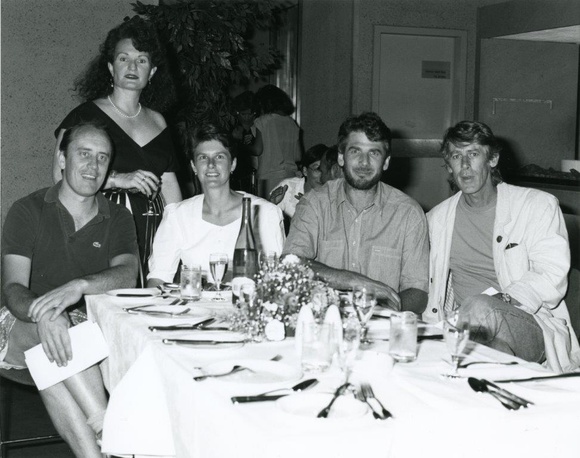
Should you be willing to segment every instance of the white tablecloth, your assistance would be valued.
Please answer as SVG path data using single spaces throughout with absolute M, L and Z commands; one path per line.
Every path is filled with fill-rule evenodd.
M 374 363 L 387 361 L 388 342 L 380 342 L 361 354 L 361 361 L 356 362 L 351 381 L 370 381 L 378 397 L 395 417 L 386 421 L 375 420 L 370 413 L 360 418 L 327 420 L 297 416 L 284 412 L 273 402 L 232 405 L 230 398 L 234 395 L 256 394 L 269 389 L 294 384 L 249 384 L 216 379 L 195 382 L 192 377 L 200 373 L 196 368 L 221 360 L 250 358 L 269 359 L 274 355 L 283 355 L 282 361 L 298 366 L 293 339 L 275 343 L 246 344 L 242 348 L 201 350 L 194 347 L 166 345 L 160 341 L 165 337 L 193 337 L 184 333 L 151 333 L 147 327 L 153 324 L 172 324 L 193 319 L 170 319 L 128 314 L 121 307 L 138 303 L 105 295 L 87 297 L 88 317 L 99 324 L 110 347 L 110 356 L 103 365 L 105 384 L 111 393 L 103 437 L 103 451 L 107 453 L 201 458 L 246 457 L 250 458 L 337 457 L 371 456 L 376 457 L 521 457 L 578 457 L 580 449 L 580 378 L 563 379 L 546 383 L 510 384 L 504 387 L 534 402 L 531 408 L 508 412 L 491 396 L 472 392 L 465 378 L 451 379 L 440 376 L 449 371 L 445 346 L 442 341 L 424 341 L 420 343 L 417 361 L 392 367 Z M 536 375 L 544 369 L 538 365 L 527 363 L 514 366 L 480 365 L 461 370 L 461 374 L 490 379 Z M 503 361 L 516 359 L 474 343 L 466 361 Z M 332 369 L 312 391 L 331 392 L 344 381 L 337 370 Z M 211 303 L 201 302 L 193 307 L 222 308 Z

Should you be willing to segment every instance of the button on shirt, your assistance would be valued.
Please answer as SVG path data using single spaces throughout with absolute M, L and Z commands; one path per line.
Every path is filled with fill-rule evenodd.
M 353 271 L 386 284 L 398 292 L 411 288 L 428 291 L 428 234 L 425 216 L 420 206 L 412 199 L 398 190 L 380 182 L 373 202 L 359 213 L 346 198 L 344 178 L 329 182 L 318 190 L 313 190 L 300 200 L 296 210 L 283 253 L 291 253 L 321 262 L 331 267 Z

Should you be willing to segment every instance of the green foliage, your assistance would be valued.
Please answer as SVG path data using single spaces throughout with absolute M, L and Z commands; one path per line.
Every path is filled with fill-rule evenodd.
M 229 109 L 229 91 L 233 85 L 244 84 L 273 72 L 279 64 L 281 56 L 273 49 L 257 54 L 248 40 L 254 29 L 269 29 L 277 22 L 277 5 L 271 0 L 222 1 L 216 0 L 184 0 L 171 4 L 145 5 L 138 1 L 132 5 L 135 12 L 146 17 L 155 24 L 162 40 L 169 44 L 173 54 L 169 59 L 174 61 L 179 98 L 178 117 L 180 121 L 187 121 L 189 125 L 196 125 L 208 121 L 216 122 L 228 129 L 233 125 L 234 119 Z

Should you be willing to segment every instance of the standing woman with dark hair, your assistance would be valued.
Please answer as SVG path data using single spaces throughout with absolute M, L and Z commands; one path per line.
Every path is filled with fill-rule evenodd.
M 75 83 L 75 90 L 85 102 L 70 112 L 55 131 L 57 142 L 53 164 L 53 176 L 55 183 L 61 179 L 61 172 L 57 160 L 59 145 L 65 129 L 82 121 L 100 120 L 107 126 L 114 144 L 114 157 L 103 190 L 106 196 L 126 207 L 132 212 L 136 226 L 142 271 L 145 276 L 154 235 L 163 213 L 164 205 L 183 200 L 175 173 L 177 166 L 172 138 L 163 116 L 158 111 L 166 111 L 175 100 L 175 93 L 162 46 L 152 25 L 136 15 L 110 31 L 97 56 Z
M 300 136 L 300 129 L 294 120 L 289 116 L 296 110 L 290 98 L 284 91 L 273 85 L 266 85 L 257 92 L 256 97 L 260 115 L 254 122 L 256 137 L 252 150 L 254 155 L 259 157 L 258 176 L 259 194 L 267 197 L 277 184 L 283 179 L 296 176 L 297 164 L 301 159 Z

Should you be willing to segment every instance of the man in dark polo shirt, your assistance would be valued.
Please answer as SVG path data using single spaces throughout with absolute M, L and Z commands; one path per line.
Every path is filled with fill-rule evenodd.
M 40 343 L 50 361 L 62 366 L 73 358 L 68 330 L 70 326 L 86 319 L 83 295 L 101 293 L 114 288 L 135 286 L 138 266 L 136 238 L 134 224 L 128 211 L 106 199 L 98 192 L 104 182 L 112 154 L 112 143 L 106 131 L 96 124 L 80 124 L 67 130 L 60 145 L 59 162 L 63 171 L 63 179 L 51 188 L 40 190 L 16 202 L 9 211 L 4 225 L 2 245 L 2 283 L 3 303 L 13 315 L 3 321 L 0 336 L 0 366 L 26 367 L 23 352 Z M 40 392 L 55 427 L 77 456 L 101 458 L 96 439 L 101 430 L 106 403 L 106 397 L 99 369 L 96 365 Z

